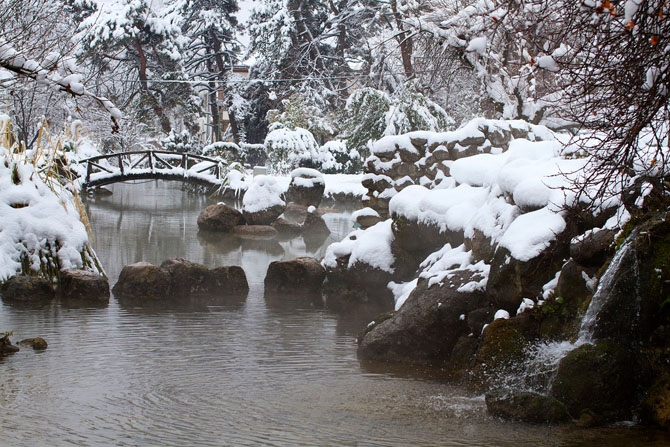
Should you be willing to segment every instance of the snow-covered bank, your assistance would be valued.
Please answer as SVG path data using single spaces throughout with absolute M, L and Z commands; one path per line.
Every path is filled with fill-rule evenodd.
M 101 271 L 95 254 L 90 246 L 86 227 L 82 220 L 86 218 L 80 201 L 61 184 L 58 178 L 53 172 L 54 154 L 17 152 L 15 146 L 12 150 L 0 144 L 0 229 L 0 283 L 17 274 L 40 275 L 54 280 L 61 269 L 87 269 L 97 272 Z M 7 117 L 0 117 L 0 125 L 5 133 L 9 131 L 9 121 Z

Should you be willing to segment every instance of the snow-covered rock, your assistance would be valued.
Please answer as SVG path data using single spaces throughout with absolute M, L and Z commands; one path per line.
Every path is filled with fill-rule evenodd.
M 254 177 L 253 182 L 245 194 L 242 203 L 242 212 L 245 219 L 250 225 L 269 225 L 281 215 L 287 205 L 283 199 L 284 189 L 274 177 L 262 175 Z

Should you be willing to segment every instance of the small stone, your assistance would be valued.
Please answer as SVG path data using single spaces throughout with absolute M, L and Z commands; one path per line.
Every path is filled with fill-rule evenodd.
M 564 404 L 554 398 L 531 392 L 514 392 L 506 395 L 486 394 L 486 401 L 487 411 L 494 416 L 500 417 L 506 419 L 534 423 L 557 423 L 569 421 L 571 418 Z
M 39 337 L 34 338 L 30 338 L 22 340 L 17 344 L 24 346 L 31 347 L 35 350 L 43 350 L 47 349 L 48 345 L 45 339 Z

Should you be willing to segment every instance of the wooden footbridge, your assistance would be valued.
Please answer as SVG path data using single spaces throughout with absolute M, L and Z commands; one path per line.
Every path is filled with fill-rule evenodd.
M 86 166 L 86 174 L 81 186 L 84 189 L 132 180 L 157 179 L 187 182 L 207 187 L 217 188 L 223 184 L 221 160 L 188 153 L 180 153 L 157 150 L 138 151 L 107 154 L 80 160 L 78 164 Z

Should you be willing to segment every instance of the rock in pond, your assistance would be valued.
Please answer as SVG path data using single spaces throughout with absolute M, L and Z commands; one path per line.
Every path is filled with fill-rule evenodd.
M 325 188 L 325 182 L 322 174 L 316 170 L 308 168 L 298 168 L 291 172 L 291 180 L 286 195 L 289 200 L 298 204 L 306 206 L 313 206 L 318 207 L 321 202 Z
M 3 300 L 19 302 L 38 302 L 50 300 L 55 298 L 55 292 L 49 280 L 40 277 L 20 275 L 9 279 L 0 285 L 0 295 Z
M 166 299 L 202 297 L 213 297 L 240 298 L 245 297 L 248 292 L 248 285 L 246 276 L 241 268 L 234 266 L 209 269 L 203 265 L 178 258 L 165 261 L 160 267 L 147 263 L 142 262 L 124 267 L 117 283 L 112 290 L 118 299 L 152 301 Z
M 404 363 L 420 365 L 445 366 L 460 336 L 469 334 L 468 325 L 461 316 L 481 307 L 485 302 L 485 295 L 481 291 L 461 292 L 450 283 L 428 287 L 428 280 L 420 280 L 418 285 L 400 309 L 390 318 L 370 326 L 359 340 L 358 354 L 362 358 L 379 361 L 394 362 L 400 361 Z M 454 271 L 451 279 L 459 284 L 477 280 L 470 271 Z
M 62 299 L 82 301 L 89 301 L 108 302 L 110 295 L 109 281 L 103 276 L 90 271 L 69 269 L 61 271 L 60 295 Z
M 234 228 L 234 234 L 240 238 L 244 239 L 259 240 L 270 240 L 274 238 L 278 235 L 278 231 L 272 226 L 266 225 L 241 225 Z
M 269 225 L 279 217 L 284 211 L 286 204 L 283 198 L 283 190 L 275 178 L 263 175 L 255 176 L 252 184 L 244 195 L 242 211 L 245 221 L 250 225 Z
M 30 338 L 22 340 L 17 344 L 24 346 L 31 347 L 35 350 L 43 350 L 47 349 L 48 345 L 45 339 L 39 337 L 34 338 Z
M 323 282 L 325 278 L 325 270 L 317 259 L 306 257 L 302 257 L 288 261 L 275 261 L 270 264 L 264 281 L 266 293 L 276 294 L 279 293 L 287 293 L 311 295 L 320 295 Z
M 569 422 L 571 418 L 565 405 L 556 399 L 551 397 L 532 392 L 514 392 L 509 394 L 486 394 L 486 401 L 487 411 L 492 415 L 506 419 L 540 424 L 545 423 L 556 423 Z
M 220 202 L 219 204 L 211 205 L 206 208 L 202 211 L 197 220 L 198 227 L 202 230 L 226 232 L 232 231 L 235 226 L 243 224 L 244 220 L 241 212 L 234 208 Z
M 143 262 L 133 264 L 124 266 L 120 274 L 118 281 L 111 290 L 118 299 L 155 300 L 167 299 L 170 293 L 171 278 L 169 273 L 159 267 L 149 263 Z

